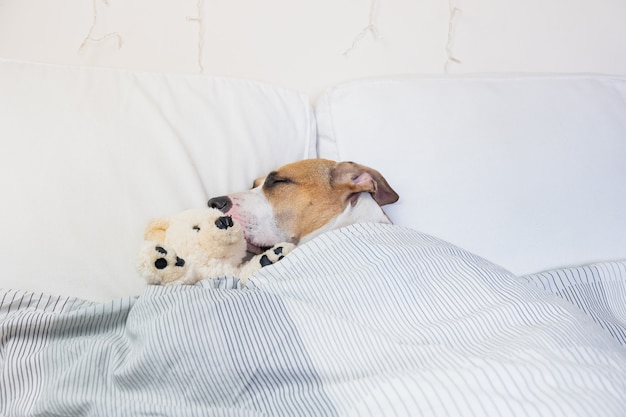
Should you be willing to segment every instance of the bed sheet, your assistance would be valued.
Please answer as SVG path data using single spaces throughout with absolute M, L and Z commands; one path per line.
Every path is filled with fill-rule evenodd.
M 586 416 L 622 416 L 626 406 L 626 349 L 581 308 L 469 252 L 417 231 L 393 225 L 361 224 L 329 232 L 298 248 L 283 260 L 256 273 L 244 289 L 233 277 L 202 281 L 196 286 L 162 287 L 148 285 L 139 297 L 125 297 L 103 304 L 14 290 L 0 294 L 0 415 L 13 417 L 42 415 L 293 416 Z
M 568 268 L 555 269 L 535 274 L 526 275 L 520 278 L 531 284 L 572 303 L 581 309 L 599 325 L 626 347 L 626 261 L 616 261 L 598 263 Z

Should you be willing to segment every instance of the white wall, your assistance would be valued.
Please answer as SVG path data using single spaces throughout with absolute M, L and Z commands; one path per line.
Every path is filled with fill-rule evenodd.
M 325 88 L 338 82 L 369 76 L 411 73 L 431 74 L 481 72 L 590 72 L 626 74 L 626 25 L 621 22 L 626 15 L 626 0 L 243 0 L 0 0 L 0 57 L 55 63 L 183 72 L 203 72 L 208 74 L 238 76 L 263 80 L 309 93 L 313 99 Z

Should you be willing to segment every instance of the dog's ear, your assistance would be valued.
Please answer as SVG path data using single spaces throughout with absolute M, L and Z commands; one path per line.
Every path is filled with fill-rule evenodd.
M 159 218 L 150 221 L 144 232 L 144 239 L 147 240 L 157 241 L 164 244 L 166 231 L 170 223 L 169 219 L 165 218 Z
M 331 174 L 331 183 L 337 185 L 347 186 L 352 193 L 369 192 L 377 203 L 381 206 L 396 202 L 399 198 L 398 194 L 394 191 L 381 174 L 377 171 L 369 167 L 351 162 L 341 162 L 336 165 Z

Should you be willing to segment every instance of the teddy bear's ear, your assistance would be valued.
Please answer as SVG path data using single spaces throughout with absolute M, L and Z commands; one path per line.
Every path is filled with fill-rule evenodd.
M 147 240 L 157 241 L 164 244 L 166 230 L 169 226 L 169 219 L 165 218 L 159 218 L 151 221 L 146 228 L 144 235 L 144 239 Z

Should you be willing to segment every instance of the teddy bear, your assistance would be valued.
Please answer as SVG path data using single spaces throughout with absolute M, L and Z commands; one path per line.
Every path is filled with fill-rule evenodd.
M 248 260 L 243 259 L 247 257 L 247 245 L 242 227 L 220 211 L 214 208 L 185 210 L 174 215 L 151 220 L 145 230 L 144 241 L 139 252 L 138 270 L 150 285 L 190 285 L 206 278 L 222 276 L 232 276 L 239 277 L 243 287 L 251 274 L 265 266 L 273 264 L 281 259 L 295 248 L 294 244 L 287 242 L 280 243 L 260 254 L 254 256 Z

